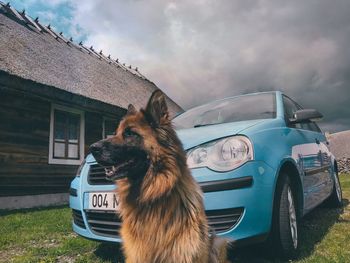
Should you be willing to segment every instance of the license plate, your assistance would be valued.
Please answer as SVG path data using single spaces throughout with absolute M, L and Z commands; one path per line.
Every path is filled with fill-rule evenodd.
M 97 210 L 114 211 L 118 210 L 119 202 L 117 195 L 113 192 L 90 192 L 92 193 L 88 193 L 88 209 L 91 210 Z

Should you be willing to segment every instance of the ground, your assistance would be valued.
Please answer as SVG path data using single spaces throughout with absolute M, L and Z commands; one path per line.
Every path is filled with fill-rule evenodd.
M 58 262 L 120 262 L 120 255 L 118 255 L 118 245 L 108 244 L 91 241 L 77 236 L 71 230 L 71 210 L 66 207 L 55 207 L 57 208 L 13 211 L 0 211 L 0 262 Z M 301 237 L 303 241 L 300 257 L 295 262 L 305 263 L 312 262 L 349 262 L 350 254 L 350 174 L 340 176 L 343 192 L 343 201 L 344 207 L 340 209 L 332 209 L 322 206 L 314 211 L 301 221 Z M 233 262 L 280 262 L 270 258 L 260 246 L 251 246 L 233 251 Z

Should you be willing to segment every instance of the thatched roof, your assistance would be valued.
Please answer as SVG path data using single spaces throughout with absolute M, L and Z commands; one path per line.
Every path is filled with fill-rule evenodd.
M 74 43 L 72 39 L 68 39 L 56 32 L 50 27 L 43 26 L 39 21 L 35 20 L 24 13 L 20 13 L 11 7 L 0 2 L 0 70 L 17 76 L 60 89 L 109 104 L 125 108 L 132 102 L 137 108 L 145 105 L 151 93 L 158 88 L 155 84 L 143 76 L 137 69 L 125 66 L 118 61 L 85 46 L 81 43 Z M 173 114 L 182 110 L 176 103 L 168 99 L 169 109 Z

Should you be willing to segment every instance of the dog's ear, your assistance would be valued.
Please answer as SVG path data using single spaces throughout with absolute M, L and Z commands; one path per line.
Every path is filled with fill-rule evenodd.
M 152 126 L 158 126 L 165 122 L 169 120 L 169 116 L 168 109 L 165 98 L 165 95 L 159 90 L 155 90 L 152 94 L 147 104 L 145 112 L 146 118 L 151 125 Z
M 126 115 L 132 115 L 136 113 L 137 111 L 135 107 L 131 104 L 130 105 L 129 103 L 128 108 Z

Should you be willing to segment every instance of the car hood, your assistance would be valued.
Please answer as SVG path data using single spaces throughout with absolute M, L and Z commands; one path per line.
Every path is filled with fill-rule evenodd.
M 198 145 L 217 139 L 233 135 L 240 134 L 245 130 L 260 123 L 267 121 L 268 120 L 251 120 L 247 121 L 243 121 L 230 123 L 226 123 L 193 128 L 177 130 L 177 134 L 182 143 L 185 150 L 187 150 Z

